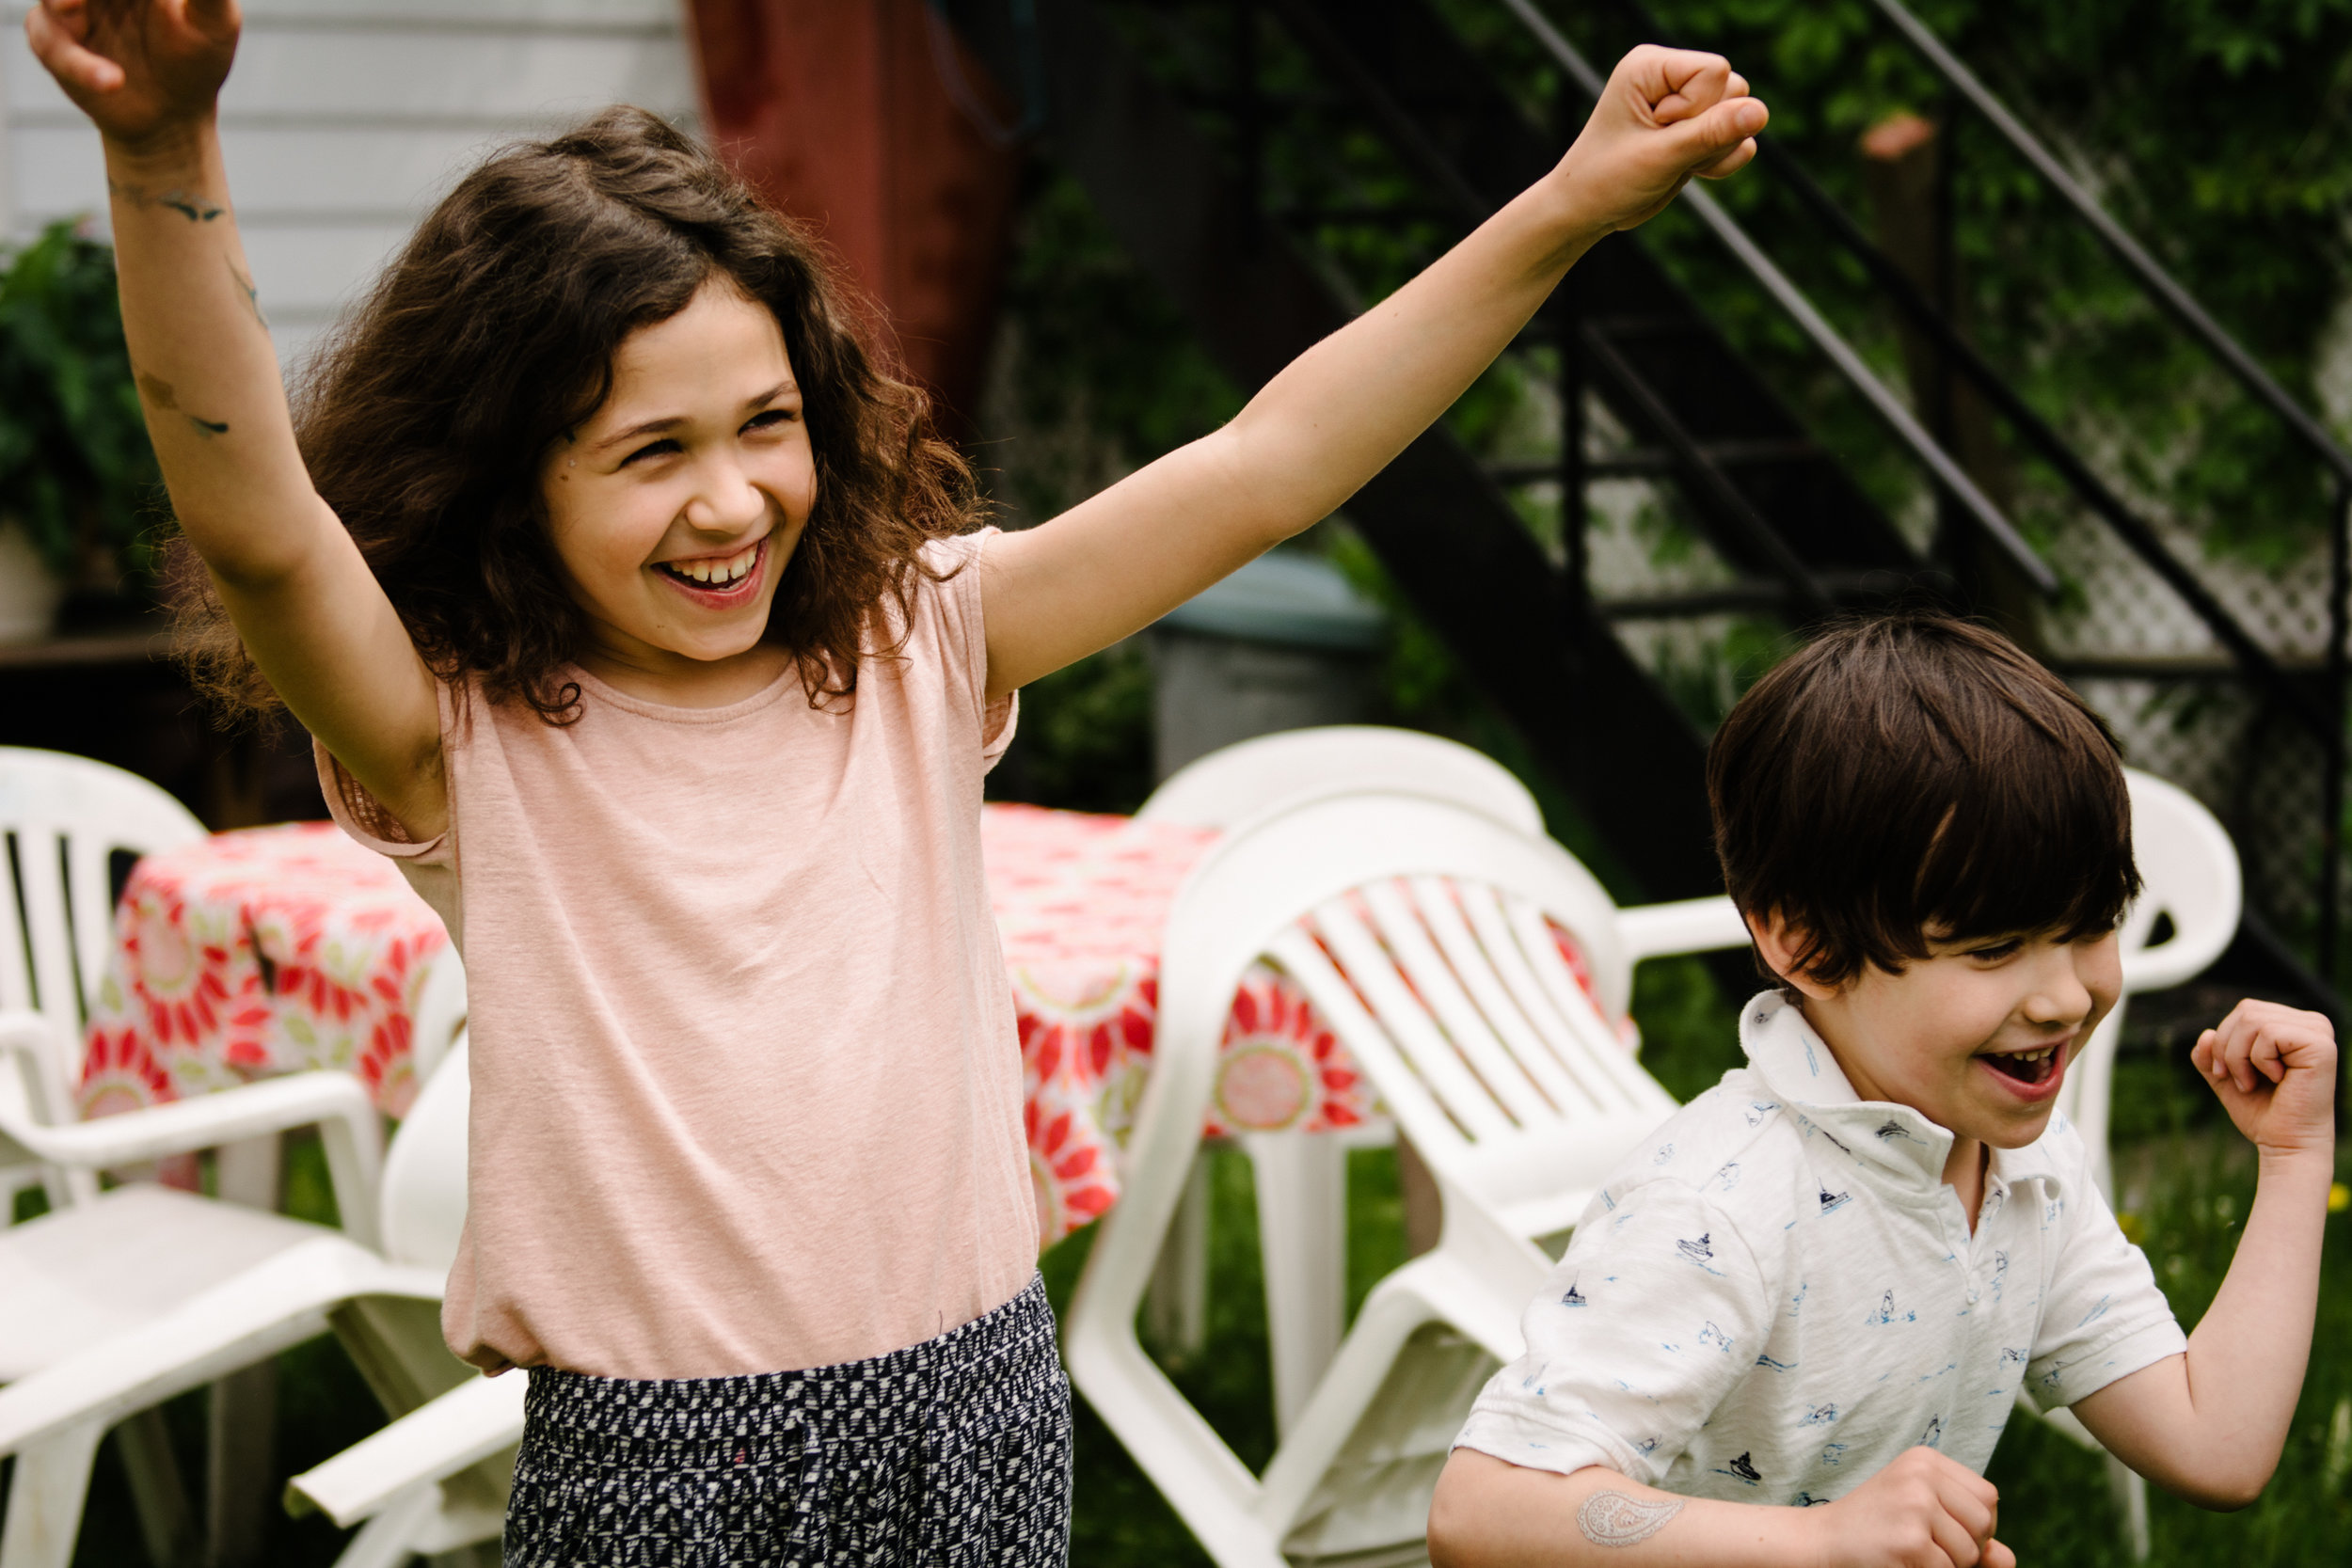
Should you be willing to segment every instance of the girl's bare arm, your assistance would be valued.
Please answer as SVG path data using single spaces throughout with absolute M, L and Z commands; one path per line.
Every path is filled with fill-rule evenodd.
M 278 365 L 235 225 L 215 124 L 215 99 L 234 53 L 240 17 L 233 0 L 44 0 L 25 20 L 33 53 L 103 132 L 125 331 L 147 420 L 179 524 L 203 559 L 252 657 L 297 718 L 418 837 L 438 833 L 445 820 L 435 683 L 354 542 L 312 487 L 295 444 Z
M 986 556 L 983 588 L 992 696 L 1009 690 L 1136 630 L 1279 542 L 1327 516 L 1431 424 L 1515 338 L 1576 260 L 1609 231 L 1636 225 L 1661 210 L 1692 174 L 1719 178 L 1747 162 L 1767 113 L 1719 56 L 1644 46 L 1620 62 L 1585 129 L 1559 166 L 1400 291 L 1291 363 L 1225 428 L 1169 454 L 1044 526 L 1001 538 Z
M 2253 1502 L 2275 1471 L 2298 1402 L 2313 1332 L 2328 1189 L 2334 1174 L 2333 1101 L 2338 1048 L 2325 1016 L 2248 1000 L 2201 1037 L 2191 1054 L 2239 1129 L 2258 1147 L 2258 1189 L 2223 1285 L 2189 1338 L 2188 1352 L 2143 1368 L 2076 1402 L 2072 1409 L 2103 1444 L 2146 1478 L 2201 1506 L 2229 1511 Z

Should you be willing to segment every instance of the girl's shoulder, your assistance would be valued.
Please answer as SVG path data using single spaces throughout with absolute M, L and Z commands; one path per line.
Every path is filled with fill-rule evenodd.
M 873 629 L 874 652 L 894 651 L 899 655 L 916 654 L 919 648 L 938 653 L 959 653 L 971 643 L 983 639 L 979 574 L 976 569 L 990 542 L 1000 531 L 991 526 L 966 533 L 931 538 L 917 547 L 902 592 L 883 594 Z

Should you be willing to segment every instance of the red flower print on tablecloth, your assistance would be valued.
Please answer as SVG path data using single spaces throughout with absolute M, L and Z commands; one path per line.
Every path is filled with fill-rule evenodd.
M 407 1022 L 427 961 L 447 941 L 438 920 L 386 861 L 352 842 L 330 824 L 294 824 L 231 833 L 142 860 L 133 872 L 119 913 L 117 958 L 93 1005 L 86 1068 L 100 1060 L 100 1034 L 134 1027 L 179 1098 L 282 1071 L 331 1067 L 361 1073 L 387 1110 L 403 1110 L 414 1093 Z M 137 1090 L 118 1075 L 106 1091 L 113 1104 Z
M 403 1012 L 383 1016 L 374 1025 L 356 1068 L 374 1105 L 394 1119 L 405 1117 L 414 1102 L 419 1086 L 416 1080 L 412 1053 L 413 1024 L 410 1017 Z
M 1026 966 L 1013 972 L 1012 979 L 1029 1086 L 1059 1081 L 1096 1085 L 1107 1079 L 1127 1053 L 1149 1053 L 1155 1021 L 1157 990 L 1149 967 L 1141 965 L 1059 962 Z
M 91 1030 L 77 1098 L 80 1115 L 87 1119 L 170 1101 L 177 1098 L 168 1073 L 161 1067 L 135 1027 L 125 1026 Z
M 1116 1201 L 1118 1189 L 1111 1173 L 1107 1150 L 1073 1111 L 1047 1113 L 1033 1100 L 1024 1109 L 1041 1250 L 1096 1218 Z
M 1246 972 L 1228 1018 L 1208 1131 L 1215 1134 L 1289 1130 L 1322 1132 L 1358 1125 L 1372 1115 L 1369 1093 L 1343 1046 L 1292 981 L 1260 963 Z

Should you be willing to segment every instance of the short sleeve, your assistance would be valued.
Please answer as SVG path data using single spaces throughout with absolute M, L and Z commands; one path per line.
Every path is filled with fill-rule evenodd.
M 454 942 L 462 942 L 462 925 L 458 910 L 456 862 L 457 817 L 453 789 L 447 827 L 441 834 L 427 840 L 414 840 L 397 818 L 313 736 L 313 754 L 322 791 L 331 818 L 356 842 L 394 861 L 410 885 L 441 916 Z M 444 776 L 453 785 L 461 766 L 455 750 L 464 743 L 462 696 L 445 683 L 436 683 L 445 761 Z
M 1659 1180 L 1598 1199 L 1522 1321 L 1527 1350 L 1487 1382 L 1455 1443 L 1518 1465 L 1565 1474 L 1597 1464 L 1654 1485 L 1756 1361 L 1769 1327 L 1773 1290 L 1729 1219 L 1699 1194 L 1677 1181 Z
M 926 597 L 938 606 L 942 618 L 943 651 L 952 685 L 976 718 L 984 772 L 993 768 L 1010 745 L 1018 721 L 1018 692 L 1009 693 L 993 703 L 987 702 L 988 654 L 979 565 L 983 554 L 1001 531 L 992 527 L 926 545 L 922 560 L 931 571 L 948 573 L 942 580 L 925 582 Z
M 2026 1393 L 2043 1411 L 2069 1405 L 2122 1378 L 2187 1348 L 2186 1339 L 2141 1250 L 2126 1238 L 2097 1188 L 2086 1176 L 2069 1190 L 2042 1191 L 2043 1223 L 2060 1229 L 2054 1271 L 2042 1301 L 2040 1323 L 2027 1368 Z

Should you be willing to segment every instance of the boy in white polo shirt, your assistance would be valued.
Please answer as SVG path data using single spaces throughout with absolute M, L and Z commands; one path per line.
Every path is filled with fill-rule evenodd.
M 2207 1508 L 2239 1508 L 2259 1494 L 2278 1463 L 2309 1354 L 2332 1153 L 2335 1041 L 2326 1018 L 2249 1000 L 2199 1040 L 2192 1057 L 2261 1157 L 2259 1185 L 2230 1275 L 2194 1335 L 2186 1336 L 2092 1182 L 2086 1147 L 2053 1105 L 2072 1058 L 2118 999 L 2117 918 L 2137 890 L 2125 789 L 2113 737 L 2070 691 L 1997 633 L 1944 616 L 1905 614 L 1837 626 L 1766 676 L 1736 707 L 1711 746 L 1708 783 L 1726 881 L 1779 988 L 1750 1002 L 1740 1022 L 1749 1063 L 1677 1114 L 1612 1176 L 1524 1323 L 1528 1351 L 1488 1383 L 1460 1437 L 1433 1501 L 1429 1546 L 1438 1568 L 1603 1562 L 2006 1568 L 2015 1558 L 1994 1539 L 1997 1497 L 1980 1474 L 2017 1397 L 2072 1410 L 2110 1449 L 2149 1479 Z

